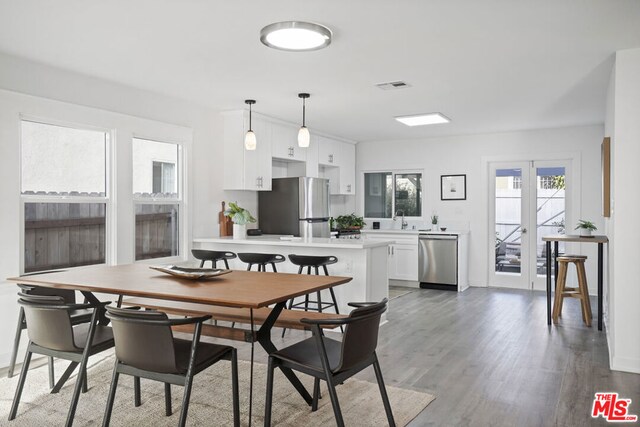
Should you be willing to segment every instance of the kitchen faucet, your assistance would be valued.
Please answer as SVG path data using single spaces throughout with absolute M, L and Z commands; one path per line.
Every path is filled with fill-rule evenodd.
M 401 227 L 402 230 L 405 230 L 408 225 L 408 224 L 405 220 L 405 214 L 404 210 L 397 210 L 393 218 L 394 221 L 396 221 L 397 217 L 399 212 L 402 212 Z

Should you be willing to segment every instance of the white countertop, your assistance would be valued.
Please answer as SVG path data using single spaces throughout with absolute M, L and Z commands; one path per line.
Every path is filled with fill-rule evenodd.
M 448 230 L 444 231 L 416 230 L 384 229 L 363 229 L 360 233 L 367 234 L 387 234 L 410 235 L 428 234 L 451 235 L 464 235 L 470 232 L 467 230 Z
M 299 238 L 285 237 L 286 241 L 280 238 L 284 236 L 274 235 L 264 235 L 262 236 L 251 236 L 244 239 L 234 239 L 230 237 L 200 238 L 195 238 L 192 242 L 202 244 L 210 243 L 223 244 L 259 245 L 298 247 L 312 247 L 342 249 L 366 249 L 376 247 L 385 246 L 395 243 L 392 241 L 383 241 L 364 239 L 345 239 L 313 238 L 303 239 Z

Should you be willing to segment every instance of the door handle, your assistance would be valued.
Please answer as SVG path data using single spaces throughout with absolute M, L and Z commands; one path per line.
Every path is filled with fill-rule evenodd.
M 527 233 L 527 229 L 526 228 L 522 228 L 522 232 L 523 234 Z

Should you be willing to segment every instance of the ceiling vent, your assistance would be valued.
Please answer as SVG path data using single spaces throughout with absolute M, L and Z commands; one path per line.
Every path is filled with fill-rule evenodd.
M 403 81 L 391 81 L 393 82 L 388 82 L 376 84 L 377 87 L 383 90 L 390 90 L 401 89 L 406 88 L 412 86 L 407 83 Z

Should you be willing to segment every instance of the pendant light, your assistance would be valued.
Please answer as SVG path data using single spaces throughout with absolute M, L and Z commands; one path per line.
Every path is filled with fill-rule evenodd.
M 256 136 L 252 129 L 252 110 L 251 106 L 257 102 L 254 100 L 245 100 L 245 104 L 249 104 L 249 129 L 245 135 L 244 141 L 245 149 L 248 150 L 256 150 L 257 145 L 257 141 Z
M 310 133 L 306 125 L 306 105 L 305 100 L 311 96 L 307 93 L 299 93 L 297 96 L 303 100 L 303 116 L 302 125 L 299 130 L 298 137 L 298 147 L 309 147 L 310 141 Z

